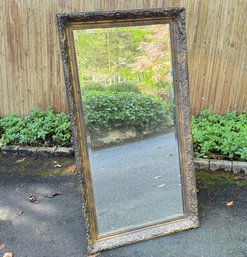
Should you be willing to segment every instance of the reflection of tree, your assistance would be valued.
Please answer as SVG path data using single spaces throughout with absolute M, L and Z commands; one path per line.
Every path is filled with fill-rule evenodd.
M 171 58 L 169 36 L 169 30 L 168 25 L 164 26 L 165 25 L 155 25 L 147 29 L 149 33 L 147 37 L 149 42 L 141 42 L 138 49 L 141 53 L 141 55 L 137 57 L 134 63 L 130 65 L 133 69 L 132 73 L 137 72 L 141 73 L 145 82 L 149 84 L 165 81 L 169 83 L 171 82 L 170 71 L 171 73 Z
M 145 85 L 162 84 L 163 81 L 170 83 L 170 78 L 169 73 L 171 69 L 170 59 L 169 38 L 169 28 L 165 25 L 153 25 L 149 26 L 127 27 L 91 29 L 87 30 L 75 31 L 75 41 L 78 64 L 81 82 L 86 83 L 92 82 L 109 83 L 113 83 L 121 81 L 135 81 Z
M 106 83 L 117 82 L 125 79 L 125 73 L 130 73 L 130 68 L 128 64 L 132 63 L 137 53 L 136 49 L 138 45 L 143 39 L 145 36 L 146 29 L 141 28 L 137 31 L 126 28 L 109 28 L 107 29 L 99 29 L 80 31 L 75 31 L 75 42 L 77 54 L 77 58 L 80 74 L 80 79 L 85 82 L 85 81 L 106 82 Z

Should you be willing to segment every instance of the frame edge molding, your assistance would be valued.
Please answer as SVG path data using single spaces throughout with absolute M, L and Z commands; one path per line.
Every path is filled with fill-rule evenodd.
M 57 13 L 56 17 L 59 36 L 66 89 L 70 119 L 75 151 L 77 171 L 79 176 L 81 191 L 83 200 L 82 204 L 88 241 L 88 253 L 93 254 L 103 250 L 109 250 L 121 246 L 185 230 L 199 227 L 197 202 L 196 185 L 194 170 L 193 153 L 191 130 L 191 122 L 190 113 L 187 58 L 185 28 L 185 12 L 184 8 L 178 7 L 172 7 L 170 8 L 148 9 L 125 10 L 102 12 Z M 100 239 L 97 239 L 97 233 L 90 228 L 91 225 L 89 209 L 90 204 L 87 197 L 88 189 L 85 177 L 85 163 L 83 159 L 83 148 L 86 145 L 80 142 L 86 138 L 80 120 L 81 116 L 78 112 L 78 108 L 81 107 L 76 100 L 78 92 L 76 92 L 74 75 L 68 31 L 68 27 L 79 24 L 111 23 L 109 22 L 117 23 L 123 21 L 145 21 L 149 20 L 151 24 L 152 19 L 163 21 L 170 21 L 174 27 L 174 38 L 175 46 L 174 61 L 176 68 L 176 81 L 173 82 L 177 88 L 180 105 L 181 115 L 181 122 L 179 130 L 183 135 L 181 148 L 184 153 L 181 168 L 183 175 L 183 183 L 187 188 L 185 194 L 187 198 L 187 213 L 185 218 L 181 218 L 175 221 L 159 223 L 159 225 L 149 226 L 129 232 Z

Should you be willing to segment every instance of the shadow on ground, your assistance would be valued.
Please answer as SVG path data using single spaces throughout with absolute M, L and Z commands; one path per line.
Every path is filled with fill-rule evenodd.
M 81 199 L 77 175 L 67 172 L 67 167 L 75 163 L 73 159 L 64 159 L 54 160 L 63 166 L 55 169 L 53 160 L 33 160 L 26 159 L 21 162 L 16 162 L 19 158 L 0 159 L 0 243 L 4 242 L 5 248 L 0 251 L 0 257 L 6 251 L 13 251 L 17 257 L 86 257 L 86 246 L 85 231 L 83 227 L 83 218 L 81 210 Z M 247 227 L 247 216 L 246 185 L 239 185 L 235 183 L 207 183 L 199 177 L 199 190 L 198 196 L 199 200 L 200 228 L 151 240 L 101 253 L 100 257 L 231 257 L 246 257 L 247 249 L 246 231 Z M 34 193 L 37 198 L 36 202 L 30 203 L 27 198 L 30 193 Z M 53 198 L 44 197 L 57 192 L 64 193 Z M 233 201 L 233 205 L 229 207 L 225 206 L 228 201 Z

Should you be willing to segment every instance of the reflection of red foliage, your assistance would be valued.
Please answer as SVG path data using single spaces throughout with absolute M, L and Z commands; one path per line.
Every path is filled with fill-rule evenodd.
M 148 70 L 152 70 L 154 75 L 152 77 L 152 81 L 157 82 L 163 80 L 170 82 L 171 80 L 170 74 L 171 68 L 171 55 L 170 46 L 169 25 L 154 25 L 149 28 L 150 35 L 149 36 L 150 42 L 142 42 L 137 50 L 143 51 L 143 55 L 136 58 L 136 62 L 130 65 L 136 72 L 144 72 Z

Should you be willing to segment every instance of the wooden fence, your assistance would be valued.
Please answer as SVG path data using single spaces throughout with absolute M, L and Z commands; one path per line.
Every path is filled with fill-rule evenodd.
M 45 109 L 50 105 L 57 111 L 67 111 L 67 106 L 57 31 L 55 20 L 55 13 L 60 12 L 146 8 L 170 6 L 185 6 L 187 14 L 187 41 L 192 113 L 197 114 L 202 108 L 209 108 L 218 113 L 224 113 L 231 109 L 235 109 L 240 112 L 247 109 L 247 29 L 246 22 L 247 0 L 137 0 L 4 0 L 0 0 L 0 15 L 1 19 L 0 30 L 0 116 L 15 112 L 22 115 L 34 108 Z

